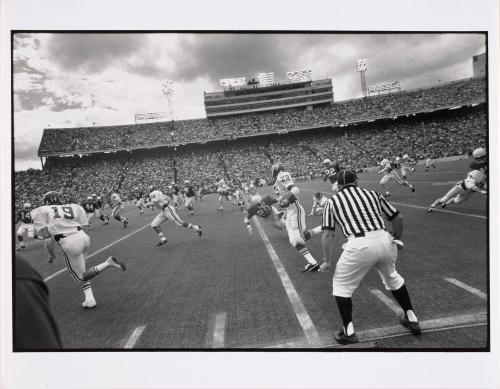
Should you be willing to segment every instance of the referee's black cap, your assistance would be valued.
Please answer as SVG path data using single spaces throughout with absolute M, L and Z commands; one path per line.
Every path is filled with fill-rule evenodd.
M 354 183 L 357 179 L 356 173 L 354 171 L 345 169 L 346 170 L 341 170 L 337 175 L 337 180 L 339 185 L 346 185 Z

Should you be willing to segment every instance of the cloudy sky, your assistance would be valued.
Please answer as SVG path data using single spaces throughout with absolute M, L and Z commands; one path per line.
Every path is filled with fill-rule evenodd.
M 134 123 L 134 113 L 168 112 L 166 99 L 162 92 L 161 83 L 170 79 L 174 84 L 173 106 L 176 120 L 205 117 L 202 92 L 220 90 L 219 79 L 237 77 L 253 78 L 260 72 L 274 72 L 277 79 L 284 79 L 288 70 L 312 69 L 314 79 L 332 77 L 336 101 L 361 97 L 360 77 L 355 71 L 356 58 L 367 58 L 369 68 L 366 75 L 368 85 L 402 80 L 404 90 L 472 76 L 472 56 L 486 51 L 484 36 L 479 34 L 209 34 L 64 34 L 17 34 L 14 38 L 14 70 L 15 169 L 40 168 L 40 162 L 36 154 L 44 128 L 61 128 Z

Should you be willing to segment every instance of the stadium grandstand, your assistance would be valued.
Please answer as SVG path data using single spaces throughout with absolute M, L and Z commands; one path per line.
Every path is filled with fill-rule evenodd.
M 475 77 L 429 87 L 389 94 L 323 104 L 307 109 L 307 104 L 264 112 L 253 112 L 245 102 L 243 112 L 241 106 L 229 116 L 209 117 L 202 119 L 176 121 L 174 129 L 169 122 L 160 122 L 102 127 L 45 129 L 38 151 L 43 170 L 32 169 L 15 173 L 15 191 L 16 205 L 29 201 L 35 205 L 47 190 L 60 190 L 65 198 L 77 201 L 93 192 L 107 197 L 113 190 L 122 193 L 125 198 L 135 186 L 155 185 L 161 188 L 175 180 L 179 182 L 186 179 L 203 186 L 208 192 L 213 191 L 216 180 L 223 177 L 236 184 L 260 178 L 270 180 L 270 166 L 273 161 L 293 161 L 293 166 L 288 167 L 295 177 L 317 177 L 320 173 L 319 161 L 328 156 L 334 156 L 344 165 L 360 171 L 375 166 L 380 156 L 393 156 L 402 151 L 410 152 L 413 158 L 422 159 L 426 157 L 437 158 L 466 154 L 478 144 L 485 145 L 487 132 L 486 77 Z M 234 104 L 233 98 L 246 96 L 229 94 L 224 98 L 229 105 Z M 277 94 L 282 97 L 294 89 Z

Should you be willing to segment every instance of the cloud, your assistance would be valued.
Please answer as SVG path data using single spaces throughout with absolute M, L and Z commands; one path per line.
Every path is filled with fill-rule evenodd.
M 72 34 L 54 34 L 48 43 L 48 52 L 54 62 L 58 64 L 62 70 L 73 72 L 83 72 L 88 74 L 99 73 L 114 65 L 121 66 L 122 63 L 127 61 L 129 57 L 143 50 L 143 47 L 148 45 L 148 36 L 144 34 L 109 34 L 97 33 L 91 34 L 76 33 Z

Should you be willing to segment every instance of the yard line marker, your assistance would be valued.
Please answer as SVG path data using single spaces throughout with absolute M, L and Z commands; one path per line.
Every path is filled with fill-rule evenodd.
M 398 314 L 402 313 L 402 309 L 391 299 L 388 297 L 381 291 L 377 289 L 371 289 L 370 292 L 374 295 L 380 300 L 395 313 Z
M 276 252 L 269 240 L 259 221 L 255 218 L 253 218 L 256 227 L 264 243 L 282 283 L 284 287 L 293 309 L 306 337 L 309 347 L 319 347 L 321 341 L 318 332 L 306 310 L 294 286 Z
M 445 278 L 445 282 L 446 281 L 467 291 L 485 300 L 487 299 L 487 294 L 481 291 L 462 282 L 456 279 L 452 278 Z
M 214 315 L 210 322 L 207 337 L 207 347 L 212 348 L 225 348 L 225 329 L 227 321 L 227 312 L 221 312 Z
M 133 235 L 149 226 L 150 225 L 149 223 L 144 226 L 115 241 L 102 248 L 91 254 L 86 258 L 89 259 L 107 249 L 128 238 Z M 48 276 L 42 280 L 46 282 L 52 279 L 66 271 L 67 271 L 67 268 L 63 268 Z
M 136 328 L 135 328 L 133 332 L 127 341 L 124 346 L 125 349 L 129 349 L 133 348 L 139 338 L 142 334 L 146 326 L 144 325 Z

